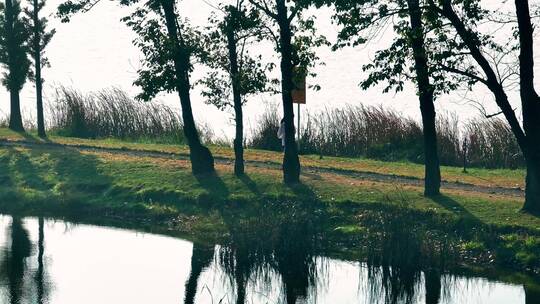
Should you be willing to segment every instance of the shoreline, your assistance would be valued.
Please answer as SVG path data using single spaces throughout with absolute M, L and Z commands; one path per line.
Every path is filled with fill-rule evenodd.
M 121 226 L 214 243 L 223 243 L 231 240 L 231 231 L 242 231 L 249 227 L 256 228 L 268 218 L 257 220 L 263 213 L 279 222 L 289 222 L 288 214 L 293 211 L 304 214 L 292 222 L 311 221 L 314 217 L 321 223 L 315 234 L 328 245 L 326 250 L 340 256 L 350 256 L 358 260 L 367 254 L 365 248 L 389 246 L 377 234 L 396 236 L 403 238 L 414 237 L 413 241 L 420 244 L 415 250 L 422 254 L 431 255 L 422 248 L 427 244 L 447 244 L 455 263 L 492 268 L 496 266 L 523 272 L 536 276 L 540 275 L 540 218 L 518 212 L 520 205 L 519 198 L 445 189 L 442 195 L 433 199 L 424 199 L 418 187 L 381 182 L 324 172 L 307 172 L 302 175 L 303 184 L 292 187 L 282 186 L 280 171 L 275 169 L 247 166 L 247 175 L 241 179 L 234 177 L 230 164 L 220 163 L 216 175 L 195 177 L 190 173 L 188 161 L 180 159 L 133 155 L 127 147 L 121 150 L 127 153 L 111 153 L 104 151 L 80 151 L 72 147 L 53 147 L 37 144 L 30 147 L 0 147 L 0 211 L 4 213 L 62 218 L 111 226 Z M 236 227 L 236 220 L 245 223 Z

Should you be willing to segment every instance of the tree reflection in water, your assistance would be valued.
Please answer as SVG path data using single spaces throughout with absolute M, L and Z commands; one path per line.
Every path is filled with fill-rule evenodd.
M 272 273 L 277 273 L 281 277 L 286 304 L 296 303 L 298 299 L 307 297 L 308 288 L 313 285 L 317 276 L 316 272 L 315 257 L 318 251 L 317 236 L 321 216 L 317 214 L 316 204 L 306 205 L 290 202 L 268 202 L 253 212 L 254 216 L 248 216 L 241 219 L 234 215 L 234 211 L 224 214 L 230 235 L 229 243 L 224 246 L 220 247 L 218 261 L 236 287 L 236 304 L 245 303 L 247 281 L 251 278 L 261 279 L 268 282 L 272 277 Z
M 431 238 L 432 231 L 426 231 L 417 224 L 413 229 L 405 214 L 399 219 L 378 215 L 355 243 L 358 264 L 324 258 L 329 255 L 327 244 L 322 241 L 330 239 L 333 245 L 342 241 L 336 236 L 323 235 L 323 231 L 330 231 L 331 219 L 315 205 L 282 202 L 270 203 L 257 207 L 249 214 L 240 218 L 234 209 L 223 213 L 229 230 L 228 240 L 220 245 L 195 243 L 192 248 L 187 246 L 186 250 L 192 250 L 191 273 L 185 283 L 184 303 L 202 303 L 207 295 L 202 295 L 203 287 L 213 286 L 205 281 L 208 277 L 223 279 L 225 273 L 225 282 L 217 281 L 216 289 L 228 297 L 223 303 L 325 303 L 339 296 L 340 291 L 356 289 L 346 295 L 347 303 L 357 299 L 359 303 L 387 304 L 408 303 L 455 303 L 462 302 L 472 296 L 467 289 L 485 290 L 486 278 L 490 282 L 499 280 L 504 274 L 496 272 L 482 274 L 482 280 L 474 273 L 469 282 L 467 271 L 453 268 L 452 252 L 440 238 Z M 46 234 L 44 219 L 27 222 L 15 217 L 7 223 L 6 240 L 0 246 L 0 296 L 6 297 L 0 301 L 13 304 L 32 303 L 44 304 L 50 302 L 52 271 L 47 271 L 46 236 L 53 237 L 53 228 Z M 540 297 L 540 289 L 536 280 L 523 277 L 519 281 L 524 287 L 524 304 L 537 304 Z M 359 275 L 358 282 L 348 285 L 342 274 L 335 271 Z M 36 227 L 38 231 L 30 235 L 28 227 Z M 167 282 L 157 282 L 157 288 L 163 288 Z M 47 249 L 52 260 L 54 249 Z M 516 278 L 508 278 L 508 282 L 516 282 Z M 349 263 L 346 268 L 335 267 Z M 56 280 L 63 280 L 63 276 L 56 276 Z
M 44 260 L 43 262 L 44 254 L 44 220 L 42 216 L 38 220 L 38 267 L 35 275 L 35 279 L 37 291 L 37 304 L 43 304 L 45 299 L 44 276 Z
M 191 262 L 191 269 L 189 277 L 186 283 L 184 303 L 187 304 L 192 304 L 194 303 L 198 288 L 198 280 L 201 274 L 208 265 L 213 261 L 214 255 L 214 245 L 203 245 L 195 243 L 194 242 L 193 246 Z
M 252 215 L 239 218 L 232 208 L 229 213 L 223 212 L 230 235 L 228 244 L 221 246 L 216 254 L 216 259 L 236 288 L 236 304 L 245 303 L 247 282 L 271 277 L 271 273 L 277 273 L 281 277 L 284 302 L 292 304 L 301 299 L 315 297 L 317 282 L 325 279 L 324 267 L 316 267 L 316 261 L 324 261 L 316 258 L 324 252 L 324 246 L 320 241 L 324 225 L 328 218 L 316 204 L 286 203 L 270 203 L 256 207 Z M 391 304 L 416 302 L 419 292 L 425 292 L 423 296 L 427 304 L 436 304 L 440 302 L 444 284 L 442 275 L 446 266 L 451 263 L 452 252 L 446 248 L 446 243 L 426 238 L 426 232 L 419 227 L 414 229 L 404 229 L 404 227 L 415 227 L 414 223 L 408 223 L 406 217 L 398 219 L 379 215 L 377 219 L 380 223 L 372 230 L 366 233 L 357 246 L 364 249 L 361 255 L 361 262 L 367 266 L 368 292 L 369 303 L 386 303 Z
M 30 299 L 32 303 L 42 304 L 47 303 L 47 297 L 49 293 L 50 286 L 45 283 L 46 272 L 44 262 L 44 250 L 45 246 L 44 233 L 44 218 L 38 218 L 37 269 L 32 269 L 32 261 L 28 259 L 32 256 L 34 246 L 31 241 L 29 232 L 25 227 L 21 218 L 14 216 L 7 231 L 7 243 L 3 250 L 0 262 L 0 281 L 6 283 L 10 303 L 15 304 L 19 304 Z M 35 271 L 32 280 L 32 272 Z M 29 294 L 33 292 L 34 290 L 36 294 Z

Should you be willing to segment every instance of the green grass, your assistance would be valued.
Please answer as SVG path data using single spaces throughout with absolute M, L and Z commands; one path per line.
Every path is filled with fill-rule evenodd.
M 362 172 L 366 172 L 417 178 L 421 179 L 424 175 L 424 165 L 404 161 L 400 162 L 390 162 L 361 158 L 325 157 L 321 160 L 318 155 L 303 155 L 301 159 L 302 164 L 306 166 Z M 466 183 L 480 186 L 514 188 L 524 188 L 525 169 L 495 169 L 469 168 L 467 173 L 462 173 L 462 168 L 442 166 L 441 171 L 442 179 L 446 181 Z M 151 151 L 185 154 L 189 153 L 188 147 L 183 145 L 160 144 L 144 142 L 135 142 L 117 139 L 87 139 L 71 138 L 51 135 L 49 140 L 57 143 L 74 146 L 83 145 L 97 147 Z M 277 152 L 251 149 L 245 149 L 245 160 L 263 161 L 277 164 L 281 164 L 282 154 Z M 234 159 L 234 152 L 230 147 L 218 146 L 210 146 L 212 153 L 218 157 Z M 24 140 L 23 136 L 7 129 L 0 129 L 0 138 L 12 140 Z M 25 139 L 37 140 L 33 134 Z
M 484 224 L 494 225 L 502 227 L 520 227 L 540 231 L 540 218 L 518 212 L 522 204 L 519 200 L 506 198 L 491 198 L 487 196 L 477 195 L 468 196 L 461 193 L 448 193 L 436 199 L 424 198 L 418 189 L 401 187 L 387 184 L 366 182 L 330 175 L 304 176 L 304 184 L 294 187 L 287 187 L 282 184 L 280 172 L 276 170 L 248 169 L 248 175 L 242 179 L 237 179 L 227 167 L 219 168 L 218 175 L 196 179 L 191 173 L 185 161 L 155 160 L 148 158 L 137 158 L 106 154 L 101 155 L 83 154 L 74 149 L 61 150 L 44 148 L 26 149 L 2 148 L 0 152 L 0 180 L 3 181 L 0 190 L 0 198 L 4 201 L 14 198 L 27 202 L 58 200 L 62 201 L 79 200 L 94 204 L 114 204 L 120 200 L 155 213 L 177 213 L 188 204 L 177 204 L 186 200 L 197 201 L 255 200 L 262 195 L 275 198 L 283 196 L 314 199 L 334 204 L 353 201 L 363 204 L 388 204 L 404 206 L 414 209 L 474 219 Z

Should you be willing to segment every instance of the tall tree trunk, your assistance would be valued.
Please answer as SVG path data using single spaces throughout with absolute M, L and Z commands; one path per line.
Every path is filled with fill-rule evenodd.
M 12 0 L 5 0 L 5 23 L 6 27 L 5 29 L 7 36 L 7 45 L 8 67 L 10 76 L 12 77 L 17 74 L 16 70 L 17 68 L 16 57 L 19 56 L 14 35 L 14 26 L 15 20 L 13 4 Z M 10 92 L 10 117 L 9 128 L 15 131 L 24 132 L 22 121 L 20 106 L 19 88 L 17 88 L 11 79 L 8 84 L 8 89 Z
M 10 91 L 10 106 L 11 110 L 10 111 L 10 115 L 9 128 L 12 130 L 20 132 L 24 132 L 24 130 L 20 108 L 20 100 L 19 91 L 14 89 L 13 89 L 11 90 Z
M 189 54 L 186 53 L 184 42 L 177 24 L 177 16 L 175 10 L 174 0 L 161 0 L 160 3 L 164 13 L 169 39 L 173 47 L 173 60 L 175 69 L 176 83 L 176 87 L 181 103 L 184 128 L 184 134 L 190 148 L 190 158 L 192 166 L 192 171 L 194 174 L 211 173 L 215 172 L 214 165 L 214 159 L 209 149 L 202 145 L 195 123 L 192 110 L 190 96 L 189 65 Z
M 540 145 L 538 144 L 540 140 L 540 99 L 534 87 L 534 57 L 533 26 L 532 26 L 528 0 L 515 0 L 516 13 L 518 21 L 520 44 L 520 93 L 522 106 L 523 120 L 523 125 L 526 136 L 526 148 L 524 152 L 527 167 L 526 188 L 526 199 L 522 210 L 533 213 L 540 213 Z
M 239 72 L 237 48 L 235 36 L 235 27 L 237 23 L 236 15 L 237 13 L 236 8 L 231 8 L 229 12 L 230 15 L 227 26 L 227 37 L 230 67 L 230 72 L 232 83 L 233 97 L 236 127 L 235 132 L 234 148 L 235 156 L 235 162 L 234 171 L 235 175 L 240 176 L 244 174 L 243 137 L 243 122 L 242 99 L 240 88 L 241 85 Z
M 285 126 L 285 147 L 283 165 L 284 183 L 289 184 L 299 183 L 300 179 L 300 163 L 298 153 L 298 148 L 295 139 L 294 117 L 292 91 L 293 89 L 293 65 L 292 58 L 293 54 L 291 25 L 288 19 L 288 14 L 285 0 L 276 0 L 278 22 L 280 30 L 281 75 L 282 77 L 282 93 L 283 107 Z
M 45 139 L 46 135 L 44 117 L 43 107 L 42 86 L 42 79 L 37 77 L 36 82 L 36 92 L 37 114 L 37 120 L 38 136 Z M 36 77 L 38 74 L 38 69 L 41 70 L 39 69 L 41 68 L 36 68 Z M 39 75 L 41 76 L 40 72 Z
M 34 57 L 36 85 L 36 92 L 37 114 L 37 118 L 38 136 L 43 138 L 46 137 L 44 122 L 44 120 L 42 90 L 41 60 L 41 49 L 40 40 L 41 33 L 38 25 L 40 21 L 38 16 L 39 10 L 39 5 L 38 0 L 33 0 L 33 17 L 34 31 L 33 36 Z
M 535 214 L 540 214 L 540 165 L 539 167 L 540 160 L 537 159 L 533 160 L 527 160 L 527 172 L 526 181 L 525 198 L 525 202 L 522 211 Z
M 436 114 L 434 104 L 434 90 L 430 82 L 428 66 L 424 42 L 423 34 L 422 13 L 419 4 L 419 0 L 408 0 L 408 7 L 411 23 L 411 29 L 410 38 L 415 62 L 416 78 L 418 88 L 423 127 L 425 168 L 425 184 L 424 193 L 427 197 L 439 194 L 441 181 L 440 168 L 437 146 L 436 121 Z

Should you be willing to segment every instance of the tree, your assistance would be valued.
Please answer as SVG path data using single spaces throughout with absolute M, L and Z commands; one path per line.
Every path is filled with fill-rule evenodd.
M 436 116 L 434 102 L 435 95 L 434 88 L 431 84 L 430 79 L 430 74 L 425 46 L 424 35 L 424 28 L 422 20 L 422 12 L 420 8 L 419 0 L 407 0 L 408 11 L 410 19 L 410 31 L 409 38 L 414 60 L 414 67 L 416 74 L 416 82 L 418 89 L 423 128 L 424 144 L 425 172 L 425 188 L 424 192 L 426 196 L 439 195 L 441 180 L 439 159 L 437 149 Z
M 315 35 L 314 18 L 308 18 L 302 19 L 301 12 L 308 7 L 309 3 L 302 1 L 295 1 L 291 4 L 285 0 L 249 0 L 249 2 L 262 12 L 277 25 L 277 36 L 269 24 L 265 27 L 269 30 L 269 36 L 273 38 L 276 45 L 276 49 L 281 57 L 280 67 L 281 71 L 281 85 L 282 99 L 285 127 L 285 147 L 283 165 L 284 183 L 289 184 L 299 183 L 300 173 L 300 163 L 298 155 L 298 148 L 295 139 L 294 117 L 292 92 L 294 88 L 295 75 L 306 75 L 309 68 L 313 66 L 318 59 L 312 48 L 328 44 L 325 37 Z M 319 89 L 314 84 L 312 88 Z
M 30 30 L 31 34 L 29 46 L 30 52 L 33 58 L 33 65 L 35 70 L 32 78 L 35 82 L 36 88 L 37 123 L 38 131 L 38 136 L 42 137 L 46 137 L 45 128 L 43 108 L 42 85 L 43 85 L 42 72 L 42 67 L 50 65 L 47 59 L 44 55 L 45 48 L 55 34 L 55 30 L 47 31 L 47 18 L 39 18 L 39 13 L 45 5 L 45 0 L 28 0 L 30 8 L 24 10 L 27 18 L 26 21 Z
M 405 82 L 409 81 L 416 84 L 422 118 L 424 145 L 425 177 L 425 187 L 424 192 L 426 196 L 432 196 L 440 193 L 441 178 L 437 142 L 435 101 L 439 95 L 453 90 L 463 82 L 463 76 L 446 77 L 447 72 L 438 66 L 437 59 L 441 55 L 434 46 L 439 39 L 432 33 L 432 26 L 439 27 L 443 25 L 435 21 L 420 0 L 389 0 L 385 1 L 367 0 L 358 1 L 354 0 L 341 1 L 329 0 L 313 0 L 316 5 L 334 5 L 336 9 L 335 18 L 342 27 L 338 36 L 338 41 L 333 49 L 351 46 L 355 46 L 367 43 L 392 23 L 395 34 L 393 42 L 387 49 L 379 50 L 376 54 L 373 62 L 364 66 L 363 70 L 369 72 L 369 76 L 361 82 L 362 89 L 366 89 L 382 82 L 387 83 L 382 92 L 393 90 L 397 92 L 404 90 Z M 457 51 L 463 47 L 456 45 Z
M 523 115 L 523 126 L 526 136 L 526 151 L 525 156 L 527 165 L 526 190 L 527 188 L 526 199 L 523 210 L 540 214 L 540 145 L 538 144 L 540 139 L 540 97 L 534 87 L 534 54 L 533 29 L 528 0 L 515 0 L 516 13 L 518 21 L 518 33 L 520 44 L 519 66 L 520 68 L 520 91 Z
M 243 138 L 243 114 L 242 107 L 249 95 L 269 90 L 266 72 L 272 69 L 273 65 L 263 65 L 261 56 L 252 56 L 248 50 L 249 46 L 262 39 L 260 19 L 256 11 L 248 10 L 243 0 L 237 0 L 235 5 L 229 5 L 223 8 L 224 18 L 220 20 L 215 15 L 210 18 L 210 31 L 205 40 L 206 51 L 201 60 L 213 70 L 198 83 L 204 85 L 203 95 L 208 104 L 212 104 L 221 110 L 234 108 L 235 126 L 236 131 L 234 140 L 235 162 L 234 171 L 236 176 L 244 175 Z
M 492 12 L 482 9 L 478 0 L 453 3 L 449 0 L 428 0 L 431 10 L 449 21 L 455 34 L 460 38 L 468 51 L 468 56 L 473 59 L 476 64 L 473 68 L 465 66 L 456 66 L 452 68 L 452 72 L 466 76 L 485 85 L 493 94 L 497 105 L 508 122 L 524 156 L 527 168 L 525 203 L 522 210 L 533 213 L 540 213 L 540 148 L 538 144 L 540 137 L 540 100 L 534 88 L 533 32 L 528 0 L 516 0 L 515 4 L 518 27 L 516 34 L 519 39 L 519 46 L 509 48 L 509 52 L 519 48 L 519 79 L 523 121 L 522 127 L 508 99 L 507 89 L 504 84 L 506 78 L 500 74 L 499 60 L 493 63 L 485 50 L 491 48 L 500 53 L 504 51 L 495 42 L 492 36 L 482 35 L 477 25 L 488 20 Z
M 20 4 L 17 0 L 5 0 L 5 4 L 2 8 L 3 14 L 0 18 L 0 62 L 6 69 L 2 82 L 5 87 L 10 91 L 10 104 L 11 108 L 10 117 L 9 128 L 16 131 L 24 131 L 20 108 L 20 98 L 19 94 L 25 83 L 29 75 L 30 62 L 27 55 L 29 49 L 27 43 L 29 36 L 28 30 L 20 15 L 21 11 Z
M 132 14 L 122 19 L 129 26 L 140 36 L 134 42 L 141 50 L 144 55 L 143 67 L 138 71 L 140 77 L 134 82 L 144 90 L 138 97 L 139 99 L 150 100 L 162 91 L 170 92 L 177 91 L 182 109 L 182 115 L 184 127 L 184 134 L 190 149 L 190 159 L 192 166 L 192 172 L 195 174 L 214 173 L 214 159 L 210 151 L 201 142 L 192 111 L 190 92 L 191 87 L 190 74 L 193 68 L 191 58 L 199 49 L 197 42 L 199 38 L 197 32 L 189 28 L 188 23 L 184 20 L 179 19 L 174 0 L 150 0 L 138 6 Z M 71 15 L 78 12 L 86 12 L 96 5 L 100 0 L 81 0 L 76 2 L 68 1 L 58 6 L 58 14 L 65 22 L 69 21 Z M 122 5 L 136 5 L 139 0 L 119 0 Z

